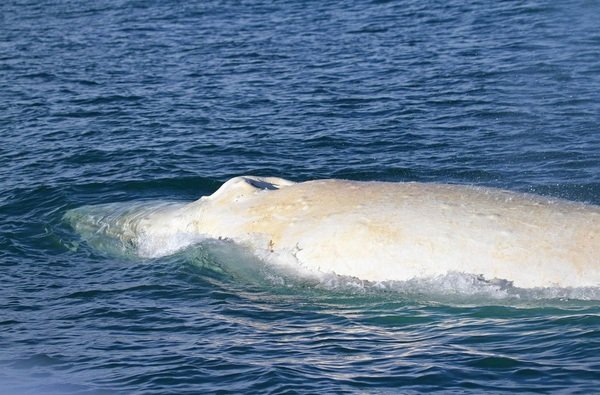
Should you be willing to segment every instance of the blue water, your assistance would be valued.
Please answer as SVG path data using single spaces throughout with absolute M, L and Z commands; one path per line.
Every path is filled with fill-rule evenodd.
M 527 290 L 457 274 L 434 280 L 371 286 L 332 275 L 325 281 L 284 276 L 233 246 L 203 242 L 161 259 L 143 259 L 85 243 L 62 218 L 69 209 L 105 202 L 190 201 L 215 191 L 229 177 L 246 174 L 278 176 L 298 181 L 320 178 L 454 183 L 490 186 L 600 205 L 600 5 L 593 1 L 399 1 L 130 1 L 8 0 L 0 3 L 0 388 L 2 394 L 193 394 L 217 392 L 252 393 L 430 393 L 595 393 L 600 385 L 600 292 L 598 288 Z

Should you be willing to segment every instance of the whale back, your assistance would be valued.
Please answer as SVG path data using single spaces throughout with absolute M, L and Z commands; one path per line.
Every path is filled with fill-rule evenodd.
M 412 183 L 358 182 L 338 180 L 321 180 L 297 183 L 275 178 L 238 177 L 227 182 L 212 196 L 205 199 L 199 227 L 212 237 L 227 238 L 249 245 L 264 259 L 303 266 L 312 270 L 334 272 L 374 281 L 393 279 L 404 280 L 416 277 L 437 275 L 458 271 L 511 280 L 520 286 L 579 285 L 600 285 L 600 207 L 493 189 L 451 185 Z

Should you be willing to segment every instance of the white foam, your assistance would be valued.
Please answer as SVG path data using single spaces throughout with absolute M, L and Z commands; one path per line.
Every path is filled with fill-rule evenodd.
M 523 288 L 515 287 L 510 281 L 499 279 L 488 280 L 480 276 L 466 273 L 452 272 L 442 275 L 427 277 L 414 278 L 404 281 L 390 281 L 371 282 L 348 276 L 338 275 L 334 273 L 323 273 L 315 272 L 299 267 L 293 268 L 288 266 L 283 268 L 279 265 L 270 265 L 267 278 L 273 285 L 297 288 L 307 288 L 320 289 L 331 292 L 339 292 L 356 294 L 393 295 L 401 296 L 411 299 L 423 299 L 445 304 L 472 304 L 476 305 L 495 304 L 527 304 L 532 302 L 555 301 L 563 302 L 570 301 L 600 301 L 600 287 L 553 287 Z

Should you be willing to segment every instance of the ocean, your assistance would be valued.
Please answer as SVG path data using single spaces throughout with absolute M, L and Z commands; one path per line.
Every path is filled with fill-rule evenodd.
M 460 273 L 433 278 L 375 284 L 332 274 L 317 278 L 283 274 L 238 246 L 206 240 L 194 242 L 171 254 L 154 258 L 141 257 L 113 239 L 87 243 L 64 217 L 71 209 L 102 204 L 133 206 L 150 202 L 189 202 L 213 193 L 225 180 L 238 175 L 275 176 L 297 181 L 330 178 L 366 181 L 429 182 L 491 187 L 600 206 L 600 4 L 593 1 L 357 1 L 137 1 L 5 0 L 0 8 L 0 394 L 402 393 L 597 393 L 600 386 L 600 287 L 525 289 Z

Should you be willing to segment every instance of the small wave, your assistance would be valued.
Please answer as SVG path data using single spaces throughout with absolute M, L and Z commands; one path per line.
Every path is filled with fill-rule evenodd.
M 266 279 L 273 285 L 296 289 L 311 289 L 329 292 L 380 297 L 398 297 L 405 299 L 447 305 L 527 305 L 531 306 L 556 304 L 561 305 L 572 302 L 589 302 L 600 301 L 600 287 L 557 287 L 523 288 L 515 287 L 511 281 L 500 279 L 489 280 L 477 275 L 458 272 L 450 272 L 446 274 L 430 277 L 415 278 L 405 281 L 394 281 L 370 282 L 353 277 L 338 275 L 334 273 L 317 273 L 278 267 L 269 264 L 269 269 L 265 270 Z

